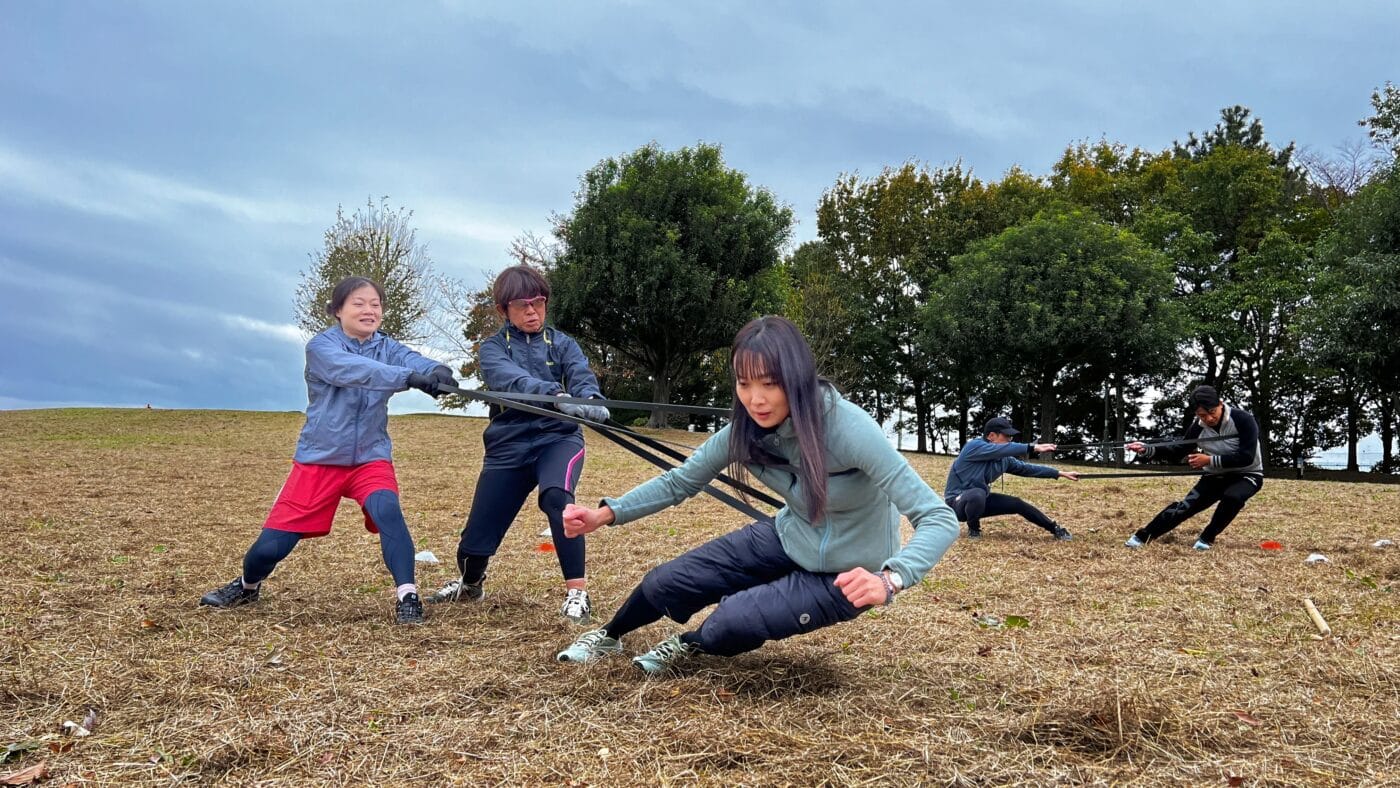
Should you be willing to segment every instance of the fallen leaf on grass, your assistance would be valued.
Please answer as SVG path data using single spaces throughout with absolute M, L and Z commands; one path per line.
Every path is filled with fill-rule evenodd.
M 1023 616 L 1009 615 L 1004 620 L 1004 626 L 1011 628 L 1025 628 L 1029 626 L 1029 619 Z
M 0 777 L 0 785 L 15 786 L 27 785 L 45 779 L 49 776 L 47 761 L 41 761 L 40 763 L 22 770 Z
M 54 741 L 48 743 L 48 749 L 55 754 L 62 754 L 71 751 L 74 745 L 72 740 Z
M 1245 779 L 1243 776 L 1229 775 L 1227 779 L 1227 784 L 1232 788 L 1237 788 L 1243 785 Z
M 1262 722 L 1244 710 L 1235 709 L 1230 712 L 1241 721 L 1248 725 L 1256 727 L 1262 725 Z
M 721 688 L 716 691 L 717 697 L 724 699 L 731 698 L 735 697 L 735 693 L 727 688 Z

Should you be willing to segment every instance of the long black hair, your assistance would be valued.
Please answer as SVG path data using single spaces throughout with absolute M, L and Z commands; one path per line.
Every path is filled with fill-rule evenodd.
M 735 379 L 759 380 L 770 377 L 784 392 L 801 454 L 799 476 L 804 487 L 808 519 L 814 523 L 824 516 L 827 502 L 827 474 L 825 460 L 823 381 L 819 378 L 810 346 L 797 327 L 785 317 L 769 315 L 750 321 L 736 334 L 731 353 L 731 370 Z M 749 415 L 736 394 L 731 417 L 728 458 L 732 473 L 741 475 L 745 464 L 773 464 L 773 459 L 757 443 L 764 431 Z

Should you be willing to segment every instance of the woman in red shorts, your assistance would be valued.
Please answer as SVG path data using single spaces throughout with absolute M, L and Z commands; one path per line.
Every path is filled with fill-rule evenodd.
M 379 534 L 383 557 L 397 587 L 396 620 L 403 625 L 423 622 L 423 611 L 414 578 L 414 546 L 401 510 L 387 427 L 389 397 L 412 386 L 434 396 L 445 393 L 438 385 L 457 385 L 451 370 L 379 332 L 383 316 L 383 288 L 365 277 L 349 277 L 336 284 L 327 311 L 337 322 L 311 339 L 306 346 L 307 418 L 298 442 L 291 471 L 259 535 L 244 557 L 242 575 L 201 597 L 200 604 L 220 608 L 232 608 L 258 601 L 261 583 L 303 538 L 327 535 L 342 496 L 360 503 L 368 530 Z

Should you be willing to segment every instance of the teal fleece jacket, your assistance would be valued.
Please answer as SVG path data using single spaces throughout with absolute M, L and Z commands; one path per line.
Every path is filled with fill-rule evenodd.
M 876 573 L 886 568 L 899 574 L 904 588 L 913 588 L 949 548 L 958 534 L 958 522 L 951 508 L 926 484 L 888 441 L 873 418 L 829 388 L 825 397 L 825 444 L 828 479 L 827 513 L 816 523 L 808 519 L 801 481 L 793 469 L 801 465 L 801 454 L 790 418 L 762 439 L 767 452 L 787 460 L 787 465 L 745 465 L 749 473 L 780 495 L 786 503 L 776 514 L 775 527 L 785 551 L 803 570 L 836 574 L 859 566 Z M 691 498 L 726 468 L 730 430 L 728 425 L 702 444 L 681 466 L 640 485 L 620 497 L 602 499 L 615 512 L 614 526 L 641 518 Z M 915 529 L 911 540 L 901 547 L 900 514 L 906 515 Z

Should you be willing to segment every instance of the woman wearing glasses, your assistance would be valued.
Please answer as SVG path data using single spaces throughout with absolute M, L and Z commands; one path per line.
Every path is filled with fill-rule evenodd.
M 457 565 L 461 574 L 429 598 L 432 603 L 482 600 L 487 567 L 529 494 L 538 487 L 538 507 L 546 514 L 566 590 L 560 613 L 577 624 L 588 624 L 592 612 L 586 587 L 584 539 L 564 536 L 562 514 L 565 505 L 572 503 L 584 463 L 584 442 L 580 425 L 565 420 L 508 409 L 492 409 L 490 423 L 483 435 L 486 453 L 469 514 L 457 548 Z M 550 287 L 542 273 L 526 265 L 508 267 L 493 282 L 493 299 L 505 325 L 483 343 L 479 352 L 480 373 L 488 389 L 501 392 L 601 398 L 596 377 L 575 340 L 545 323 Z M 605 407 L 559 403 L 558 408 L 564 413 L 593 421 L 606 421 L 610 415 Z

